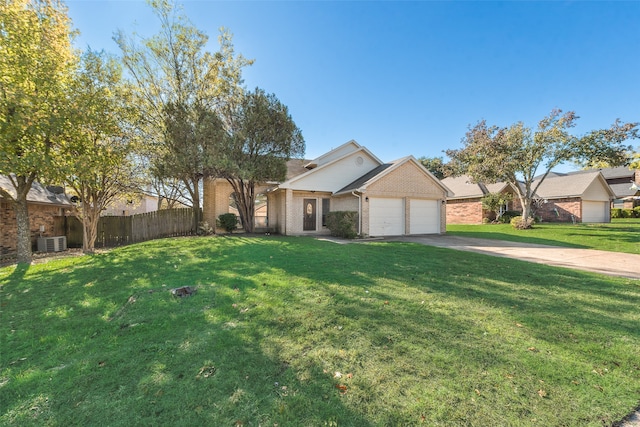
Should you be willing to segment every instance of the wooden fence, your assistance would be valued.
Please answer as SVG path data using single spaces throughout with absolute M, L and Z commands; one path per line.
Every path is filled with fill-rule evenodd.
M 98 229 L 98 235 L 94 247 L 110 247 L 129 244 L 165 237 L 193 235 L 197 231 L 194 225 L 194 211 L 190 208 L 181 208 L 179 209 L 167 209 L 129 216 L 107 216 L 99 218 Z M 83 230 L 81 221 L 74 217 L 58 217 L 55 227 L 57 235 L 67 235 L 67 247 L 82 247 L 83 239 Z

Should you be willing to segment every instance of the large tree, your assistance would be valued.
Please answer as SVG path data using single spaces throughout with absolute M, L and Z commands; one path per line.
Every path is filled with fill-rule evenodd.
M 69 143 L 66 152 L 69 175 L 65 178 L 67 183 L 74 191 L 79 199 L 75 214 L 83 222 L 83 252 L 94 253 L 100 214 L 115 199 L 132 193 L 138 186 L 138 173 L 133 160 L 136 137 L 133 125 L 136 115 L 131 103 L 130 90 L 123 82 L 121 65 L 114 58 L 102 53 L 87 51 L 82 58 L 82 66 L 76 77 L 72 95 L 74 102 L 73 128 L 68 134 Z
M 66 142 L 65 134 L 69 127 L 69 89 L 78 60 L 77 54 L 72 47 L 73 33 L 65 5 L 57 0 L 1 0 L 0 7 L 0 173 L 9 176 L 13 189 L 0 189 L 3 198 L 12 202 L 16 212 L 17 224 L 17 259 L 19 263 L 29 263 L 31 259 L 31 235 L 27 202 L 27 195 L 35 180 L 56 180 L 60 178 L 59 156 Z
M 180 136 L 182 132 L 166 131 L 167 123 L 177 124 L 176 120 L 191 120 L 200 116 L 205 111 L 214 111 L 239 98 L 242 92 L 242 69 L 253 62 L 235 53 L 231 34 L 223 28 L 218 39 L 220 46 L 219 52 L 211 53 L 205 50 L 209 37 L 193 26 L 171 0 L 147 0 L 161 23 L 160 31 L 154 36 L 146 38 L 135 35 L 129 36 L 120 31 L 114 37 L 122 51 L 122 59 L 137 89 L 136 104 L 141 109 L 144 120 L 140 128 L 147 142 L 146 152 L 157 178 L 164 179 L 179 178 L 186 189 L 195 212 L 199 214 L 200 202 L 199 186 L 205 171 L 201 169 L 195 170 L 188 174 L 184 172 L 195 164 L 189 155 L 202 149 L 189 145 L 200 143 L 199 137 L 181 141 L 172 139 Z M 195 126 L 195 123 L 181 123 L 177 127 Z M 196 223 L 200 215 L 195 215 Z M 178 161 L 185 162 L 178 166 Z
M 429 157 L 423 156 L 418 159 L 423 166 L 428 170 L 437 178 L 441 180 L 445 178 L 454 174 L 452 167 L 449 163 L 445 163 L 442 157 Z
M 229 108 L 225 116 L 229 133 L 228 140 L 216 151 L 215 166 L 217 176 L 224 177 L 233 188 L 236 203 L 244 230 L 248 232 L 254 232 L 255 188 L 257 183 L 272 181 L 283 181 L 286 176 L 286 162 L 292 158 L 303 157 L 305 150 L 305 142 L 300 130 L 296 125 L 289 113 L 287 106 L 281 103 L 274 94 L 267 94 L 257 87 L 254 91 L 247 92 L 237 106 Z
M 638 123 L 623 123 L 616 121 L 610 128 L 591 131 L 583 135 L 574 135 L 570 132 L 578 118 L 572 111 L 564 113 L 560 110 L 553 110 L 549 115 L 541 120 L 535 130 L 527 127 L 520 121 L 508 127 L 488 126 L 484 120 L 469 128 L 463 141 L 463 149 L 447 150 L 447 155 L 464 171 L 476 181 L 485 183 L 506 182 L 512 184 L 517 193 L 525 219 L 530 217 L 532 203 L 538 188 L 552 169 L 564 161 L 596 162 L 605 161 L 612 165 L 624 164 L 628 157 L 629 146 L 624 144 L 629 138 L 638 138 Z

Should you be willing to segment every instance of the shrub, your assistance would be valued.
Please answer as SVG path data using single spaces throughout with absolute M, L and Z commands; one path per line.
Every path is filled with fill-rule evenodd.
M 199 223 L 198 228 L 197 234 L 200 235 L 209 235 L 214 234 L 214 231 L 207 221 L 203 221 Z
M 621 208 L 614 208 L 612 209 L 611 210 L 611 217 L 612 219 L 617 218 L 621 218 L 623 217 L 622 210 Z
M 628 208 L 626 209 L 622 209 L 622 217 L 625 218 L 633 218 L 634 216 L 634 210 L 632 209 L 628 209 Z
M 219 216 L 217 221 L 219 227 L 224 228 L 226 232 L 231 232 L 237 228 L 237 219 L 235 214 L 231 213 L 227 213 Z
M 638 207 L 633 208 L 633 210 L 635 214 L 635 218 L 640 218 L 640 206 L 636 206 Z
M 354 211 L 337 211 L 333 212 L 329 212 L 326 218 L 327 224 L 332 236 L 354 239 L 357 235 L 357 228 L 356 228 L 358 213 Z
M 505 211 L 499 218 L 499 222 L 506 224 L 506 223 L 510 223 L 512 219 L 516 217 L 521 216 L 521 213 L 517 211 Z
M 510 223 L 514 228 L 519 229 L 528 229 L 533 228 L 534 221 L 533 218 L 529 218 L 525 219 L 521 216 L 516 216 L 511 219 Z

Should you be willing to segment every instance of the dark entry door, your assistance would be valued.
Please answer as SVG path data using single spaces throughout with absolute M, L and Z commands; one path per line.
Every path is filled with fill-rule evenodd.
M 316 231 L 316 199 L 303 199 L 304 204 L 303 208 L 304 212 L 303 229 L 305 231 Z

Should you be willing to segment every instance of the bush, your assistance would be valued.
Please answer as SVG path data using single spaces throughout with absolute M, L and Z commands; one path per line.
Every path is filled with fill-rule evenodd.
M 231 213 L 227 213 L 219 216 L 217 222 L 219 227 L 224 228 L 226 232 L 231 232 L 237 228 L 237 219 L 235 214 Z
M 612 219 L 619 218 L 623 218 L 622 209 L 620 208 L 615 208 L 611 209 L 611 217 Z
M 332 236 L 341 237 L 351 239 L 355 238 L 357 235 L 357 227 L 356 229 L 358 213 L 354 211 L 336 211 L 334 212 L 329 212 L 326 218 L 327 224 Z
M 633 209 L 635 216 L 635 218 L 640 218 L 640 206 L 638 206 Z
M 200 235 L 209 235 L 214 234 L 214 231 L 207 221 L 204 221 L 199 223 L 197 234 Z
M 516 216 L 511 219 L 510 223 L 514 228 L 519 229 L 528 229 L 533 228 L 534 221 L 533 218 L 529 218 L 525 219 L 521 216 Z
M 634 216 L 634 210 L 632 209 L 628 209 L 628 208 L 626 209 L 622 209 L 622 217 L 625 218 L 633 218 Z
M 507 224 L 505 223 L 510 223 L 512 219 L 516 217 L 521 216 L 521 213 L 517 211 L 505 211 L 499 218 L 499 222 L 502 223 Z

